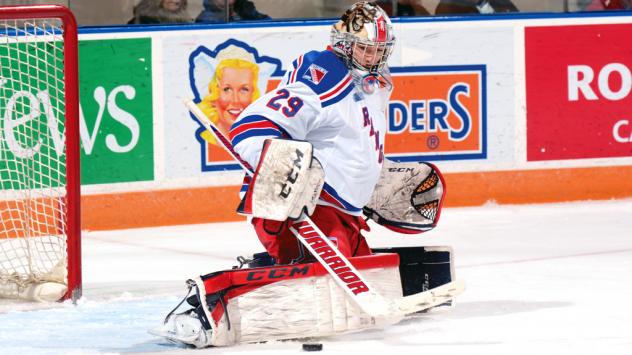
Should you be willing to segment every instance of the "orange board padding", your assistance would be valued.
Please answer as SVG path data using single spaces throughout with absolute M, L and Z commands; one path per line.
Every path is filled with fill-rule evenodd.
M 235 212 L 239 202 L 239 192 L 240 186 L 220 186 L 215 187 L 135 192 L 112 194 L 88 195 L 82 196 L 81 206 L 82 229 L 95 230 L 121 229 L 172 225 L 193 224 L 236 221 L 246 219 Z
M 463 173 L 445 173 L 447 194 L 444 206 L 451 207 L 478 206 L 490 202 L 501 204 L 545 203 L 584 200 L 600 200 L 632 197 L 632 166 L 581 168 Z M 82 196 L 82 228 L 89 230 L 101 230 L 204 223 L 237 221 L 246 219 L 235 212 L 239 202 L 238 193 L 240 186 L 221 186 L 215 187 L 165 190 Z
M 489 172 L 445 174 L 446 183 L 448 192 L 445 205 L 451 207 L 476 206 L 491 202 L 495 202 L 499 204 L 521 204 L 563 202 L 585 200 L 600 200 L 628 198 L 632 197 L 632 166 L 579 168 Z
M 54 235 L 58 235 L 63 233 L 63 221 L 62 217 L 63 205 L 61 198 L 37 198 L 26 200 L 10 200 L 0 201 L 0 239 L 28 237 L 36 237 Z

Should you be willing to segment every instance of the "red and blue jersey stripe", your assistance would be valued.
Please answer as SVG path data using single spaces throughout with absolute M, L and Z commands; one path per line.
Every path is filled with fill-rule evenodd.
M 322 191 L 320 197 L 321 200 L 340 209 L 348 211 L 354 213 L 358 213 L 362 211 L 362 209 L 352 205 L 346 201 L 338 194 L 334 188 L 329 185 L 330 184 L 325 183 Z
M 353 89 L 354 85 L 351 75 L 347 75 L 339 84 L 328 91 L 324 93 L 319 96 L 320 101 L 323 108 L 329 106 L 338 102 L 347 96 Z
M 287 83 L 285 84 L 289 84 L 295 82 L 298 74 L 298 72 L 301 67 L 303 63 L 303 55 L 302 55 L 297 58 L 297 59 L 293 61 L 294 70 L 289 74 Z
M 281 127 L 265 117 L 260 115 L 251 115 L 242 118 L 232 125 L 229 136 L 233 146 L 237 146 L 242 141 L 251 137 L 261 136 L 291 138 L 289 134 Z

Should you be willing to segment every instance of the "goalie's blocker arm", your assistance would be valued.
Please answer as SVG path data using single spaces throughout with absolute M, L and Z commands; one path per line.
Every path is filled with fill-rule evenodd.
M 266 139 L 255 171 L 247 191 L 238 208 L 239 213 L 276 221 L 284 221 L 288 219 L 299 219 L 303 214 L 312 215 L 324 184 L 324 171 L 319 161 L 314 157 L 312 144 L 308 142 L 282 139 Z

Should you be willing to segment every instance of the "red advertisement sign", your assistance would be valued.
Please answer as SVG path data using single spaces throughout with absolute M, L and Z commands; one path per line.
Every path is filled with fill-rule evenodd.
M 632 24 L 530 27 L 525 28 L 527 119 L 527 160 L 534 161 L 632 156 L 632 41 Z

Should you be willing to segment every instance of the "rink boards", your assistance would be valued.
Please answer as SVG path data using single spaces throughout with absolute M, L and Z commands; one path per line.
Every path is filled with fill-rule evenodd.
M 388 106 L 388 130 L 385 148 L 386 157 L 402 161 L 433 161 L 445 174 L 447 182 L 447 206 L 479 205 L 491 201 L 502 203 L 523 203 L 632 197 L 632 171 L 631 44 L 623 39 L 632 37 L 632 13 L 622 13 L 551 15 L 403 19 L 394 21 L 398 42 L 390 63 L 396 88 Z M 85 28 L 80 31 L 80 64 L 83 228 L 92 230 L 239 220 L 235 212 L 242 173 L 223 151 L 203 139 L 201 127 L 191 118 L 181 101 L 193 97 L 197 102 L 208 94 L 208 86 L 217 68 L 235 58 L 248 59 L 258 68 L 257 85 L 260 95 L 272 89 L 297 56 L 310 50 L 326 48 L 330 21 L 208 26 L 168 26 L 125 28 Z

